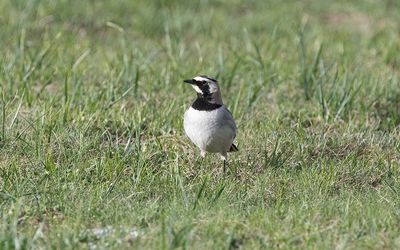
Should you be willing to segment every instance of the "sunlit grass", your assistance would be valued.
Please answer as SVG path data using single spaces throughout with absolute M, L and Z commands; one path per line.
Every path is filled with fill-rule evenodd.
M 396 54 L 400 40 L 398 6 L 395 1 L 286 1 L 61 1 L 0 1 L 1 54 L 0 63 L 0 249 L 48 248 L 52 249 L 121 248 L 156 249 L 177 248 L 208 249 L 265 248 L 372 248 L 400 248 L 399 145 L 400 104 L 399 75 L 400 56 Z M 222 174 L 222 163 L 217 156 L 210 155 L 204 160 L 183 133 L 183 114 L 196 96 L 181 80 L 205 73 L 219 79 L 224 100 L 238 123 L 237 143 L 240 151 L 231 155 L 226 179 Z

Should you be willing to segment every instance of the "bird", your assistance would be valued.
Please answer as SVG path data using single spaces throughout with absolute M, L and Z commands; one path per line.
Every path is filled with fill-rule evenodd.
M 190 107 L 186 111 L 184 114 L 184 129 L 186 134 L 193 143 L 200 149 L 200 153 L 202 157 L 205 157 L 206 153 L 219 153 L 223 162 L 223 172 L 225 176 L 228 157 L 227 152 L 234 152 L 238 151 L 237 146 L 233 143 L 236 136 L 237 127 L 232 114 L 224 104 L 221 95 L 220 88 L 216 79 L 204 75 L 200 75 L 188 80 L 183 80 L 184 83 L 190 84 L 197 93 L 197 97 Z

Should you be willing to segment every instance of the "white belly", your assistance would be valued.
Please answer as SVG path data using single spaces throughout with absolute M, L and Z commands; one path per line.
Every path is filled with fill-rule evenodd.
M 231 118 L 230 114 L 225 113 L 229 111 L 223 106 L 215 110 L 209 111 L 200 111 L 196 110 L 191 107 L 185 112 L 184 119 L 184 126 L 185 132 L 192 142 L 203 151 L 215 153 L 225 153 L 229 151 L 236 134 L 236 127 L 231 125 L 234 124 L 233 118 L 228 121 L 226 118 Z

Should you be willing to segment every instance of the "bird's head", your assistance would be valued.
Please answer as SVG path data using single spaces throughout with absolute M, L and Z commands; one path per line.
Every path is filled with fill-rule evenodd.
M 185 80 L 184 81 L 185 83 L 189 83 L 194 89 L 197 93 L 198 97 L 203 98 L 212 103 L 222 104 L 222 100 L 219 87 L 217 80 L 207 76 L 203 75 L 199 76 L 197 76 L 191 79 Z

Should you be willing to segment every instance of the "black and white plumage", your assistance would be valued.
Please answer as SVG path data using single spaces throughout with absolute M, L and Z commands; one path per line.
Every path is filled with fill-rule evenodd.
M 237 147 L 233 143 L 236 136 L 236 125 L 231 113 L 222 102 L 221 95 L 217 80 L 206 76 L 198 76 L 188 80 L 184 80 L 185 83 L 190 83 L 197 93 L 197 98 L 189 109 L 184 113 L 184 128 L 185 132 L 190 139 L 200 149 L 202 157 L 207 153 L 219 153 L 224 161 L 224 173 L 226 168 L 227 156 L 227 152 L 238 151 Z

